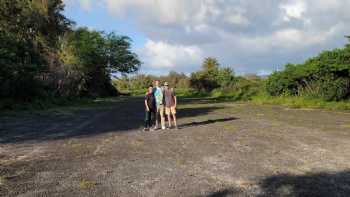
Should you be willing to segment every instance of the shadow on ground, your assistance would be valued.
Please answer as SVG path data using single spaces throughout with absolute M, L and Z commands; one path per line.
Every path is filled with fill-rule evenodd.
M 231 117 L 230 118 L 214 119 L 210 119 L 205 121 L 195 122 L 188 123 L 184 124 L 181 125 L 181 128 L 185 128 L 199 126 L 205 125 L 212 124 L 220 122 L 226 122 L 236 120 L 239 118 Z
M 350 171 L 343 171 L 334 173 L 326 172 L 297 176 L 286 174 L 282 174 L 265 178 L 258 184 L 261 189 L 261 194 L 253 195 L 260 197 L 277 196 L 310 197 L 331 197 L 329 196 L 345 197 L 350 195 Z M 230 188 L 211 193 L 206 197 L 224 197 L 233 196 L 252 195 L 248 192 L 238 188 Z
M 28 141 L 41 142 L 39 141 L 66 139 L 67 138 L 88 137 L 111 132 L 125 132 L 138 130 L 142 128 L 144 117 L 144 112 L 143 97 L 129 97 L 124 99 L 120 102 L 112 103 L 101 103 L 101 107 L 97 107 L 95 106 L 90 108 L 60 113 L 56 114 L 45 113 L 45 115 L 31 114 L 18 114 L 12 117 L 0 117 L 0 144 L 15 143 L 20 143 Z M 198 106 L 194 107 L 179 109 L 178 116 L 179 119 L 189 117 L 202 116 L 219 109 L 219 107 Z M 193 126 L 213 123 L 212 119 L 206 122 L 198 123 L 192 123 L 186 126 Z M 198 104 L 202 101 L 198 100 Z

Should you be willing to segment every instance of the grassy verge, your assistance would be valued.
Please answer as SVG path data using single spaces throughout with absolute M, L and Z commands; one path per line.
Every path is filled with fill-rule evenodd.
M 260 105 L 265 104 L 279 105 L 286 106 L 292 108 L 309 108 L 317 109 L 340 110 L 350 110 L 350 101 L 325 101 L 321 99 L 307 98 L 309 97 L 285 96 L 275 97 L 267 95 L 266 93 L 261 93 L 244 91 L 226 92 L 215 90 L 210 93 L 197 93 L 193 91 L 186 91 L 178 95 L 182 97 L 193 98 L 207 98 L 214 99 L 217 101 L 238 101 L 249 102 Z
M 312 108 L 319 109 L 340 110 L 350 110 L 350 101 L 340 101 L 336 102 L 334 101 L 330 102 L 319 99 L 307 98 L 305 97 L 287 96 L 274 97 L 266 95 L 260 94 L 261 95 L 253 96 L 251 102 L 257 104 L 268 104 L 281 105 L 294 108 Z

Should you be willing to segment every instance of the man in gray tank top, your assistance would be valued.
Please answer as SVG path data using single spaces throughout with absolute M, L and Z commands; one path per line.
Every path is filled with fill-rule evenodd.
M 176 95 L 174 90 L 169 88 L 169 85 L 166 81 L 164 84 L 164 98 L 165 108 L 165 112 L 168 118 L 169 129 L 173 128 L 172 127 L 171 118 L 173 118 L 174 126 L 175 129 L 178 129 L 177 124 L 176 118 L 176 114 L 177 100 Z

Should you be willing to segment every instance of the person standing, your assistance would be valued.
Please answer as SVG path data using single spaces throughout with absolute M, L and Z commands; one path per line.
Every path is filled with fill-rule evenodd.
M 152 131 L 152 127 L 154 124 L 155 115 L 156 111 L 156 107 L 155 98 L 153 92 L 153 86 L 149 86 L 146 94 L 144 102 L 145 106 L 145 123 L 143 131 L 148 131 L 151 129 Z
M 157 130 L 159 127 L 159 117 L 160 115 L 161 126 L 162 130 L 163 130 L 167 129 L 165 127 L 164 106 L 164 97 L 163 90 L 160 86 L 160 82 L 161 81 L 157 80 L 153 83 L 155 83 L 155 87 L 153 89 L 153 93 L 155 97 L 156 105 L 156 124 L 154 129 Z
M 169 129 L 173 128 L 172 127 L 171 119 L 173 119 L 175 129 L 178 129 L 177 124 L 176 118 L 176 114 L 177 100 L 176 95 L 174 90 L 169 88 L 169 85 L 166 81 L 164 84 L 164 93 L 165 107 L 165 111 L 168 118 Z

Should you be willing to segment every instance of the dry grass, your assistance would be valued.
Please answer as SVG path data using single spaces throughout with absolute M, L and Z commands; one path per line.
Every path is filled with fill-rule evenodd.
M 80 181 L 79 186 L 81 189 L 91 189 L 97 185 L 97 184 L 96 182 L 83 179 L 83 180 Z

